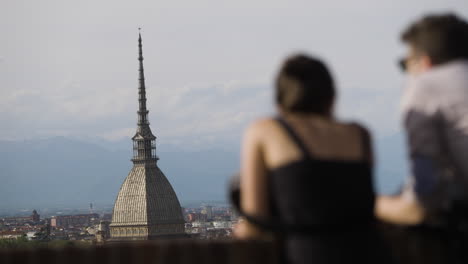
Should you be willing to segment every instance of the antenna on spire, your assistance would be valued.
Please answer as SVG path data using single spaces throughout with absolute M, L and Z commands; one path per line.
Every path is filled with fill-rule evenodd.
M 137 128 L 137 132 L 133 138 L 134 144 L 134 155 L 133 160 L 135 164 L 145 162 L 148 160 L 157 161 L 155 142 L 156 137 L 153 135 L 149 126 L 148 117 L 148 112 L 146 105 L 146 93 L 144 72 L 143 63 L 142 38 L 141 37 L 141 28 L 138 28 L 139 32 L 138 45 L 139 54 L 138 58 L 139 64 L 139 78 L 138 97 L 139 107 L 137 112 L 138 116 Z

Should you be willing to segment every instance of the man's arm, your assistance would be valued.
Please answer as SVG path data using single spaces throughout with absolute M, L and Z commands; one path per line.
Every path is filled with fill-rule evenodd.
M 385 222 L 402 225 L 415 225 L 421 223 L 423 220 L 425 215 L 424 210 L 417 200 L 406 197 L 403 195 L 399 195 L 397 196 L 381 196 L 377 197 L 376 202 L 376 208 L 375 213 L 377 218 Z
M 436 157 L 440 152 L 441 139 L 440 134 L 440 116 L 435 101 L 438 99 L 425 87 L 410 87 L 410 89 L 414 89 L 407 101 L 406 110 L 403 117 L 406 131 L 410 162 L 411 174 L 409 181 L 401 195 L 395 196 L 386 196 L 378 197 L 376 203 L 376 216 L 381 220 L 397 224 L 413 225 L 421 223 L 424 219 L 426 214 L 426 208 L 432 206 L 431 201 L 434 201 L 434 197 L 440 181 L 437 171 Z
M 420 223 L 424 220 L 425 214 L 425 210 L 416 196 L 417 195 L 421 197 L 428 195 L 436 188 L 437 181 L 435 176 L 434 167 L 432 159 L 422 156 L 415 155 L 411 159 L 411 175 L 414 175 L 410 182 L 408 182 L 400 195 L 392 196 L 381 196 L 376 199 L 376 216 L 383 221 L 395 224 L 408 225 L 415 225 Z

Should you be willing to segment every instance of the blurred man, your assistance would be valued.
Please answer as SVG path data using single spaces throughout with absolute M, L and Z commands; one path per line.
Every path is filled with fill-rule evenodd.
M 452 14 L 426 16 L 412 24 L 404 31 L 401 37 L 403 42 L 407 45 L 407 56 L 401 61 L 401 65 L 408 75 L 409 79 L 402 100 L 402 116 L 407 139 L 411 169 L 411 174 L 401 195 L 378 197 L 376 205 L 376 215 L 383 221 L 404 225 L 443 225 L 455 202 L 468 201 L 468 22 Z

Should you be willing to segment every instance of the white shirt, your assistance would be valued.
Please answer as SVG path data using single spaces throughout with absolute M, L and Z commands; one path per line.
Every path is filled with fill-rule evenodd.
M 447 209 L 453 199 L 459 199 L 468 200 L 468 60 L 456 60 L 432 68 L 428 71 L 410 80 L 403 96 L 402 103 L 402 117 L 407 136 L 412 171 L 408 182 L 406 196 L 418 199 L 425 208 L 431 210 Z

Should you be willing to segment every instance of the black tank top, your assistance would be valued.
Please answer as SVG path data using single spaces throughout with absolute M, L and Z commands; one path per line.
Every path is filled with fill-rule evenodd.
M 320 233 L 329 234 L 335 232 L 344 232 L 364 228 L 374 220 L 374 196 L 372 178 L 372 167 L 368 160 L 332 160 L 317 158 L 310 153 L 293 129 L 284 119 L 277 117 L 277 122 L 283 127 L 302 153 L 302 159 L 281 166 L 269 171 L 270 196 L 272 215 L 277 222 L 281 223 L 286 232 L 297 233 L 303 235 L 316 235 Z M 369 137 L 362 127 L 361 131 L 365 157 L 369 155 L 370 151 Z
M 281 242 L 280 263 L 295 264 L 316 263 L 393 263 L 375 227 L 374 207 L 375 195 L 373 191 L 372 172 L 372 166 L 368 159 L 352 161 L 344 160 L 333 160 L 317 158 L 312 155 L 289 124 L 280 117 L 276 117 L 277 121 L 285 130 L 303 154 L 303 158 L 270 170 L 268 176 L 271 213 L 269 219 L 259 219 L 240 212 L 247 220 L 269 231 L 277 232 Z M 370 151 L 369 135 L 365 129 L 357 125 L 361 129 L 363 146 L 365 152 L 365 157 L 369 157 Z

